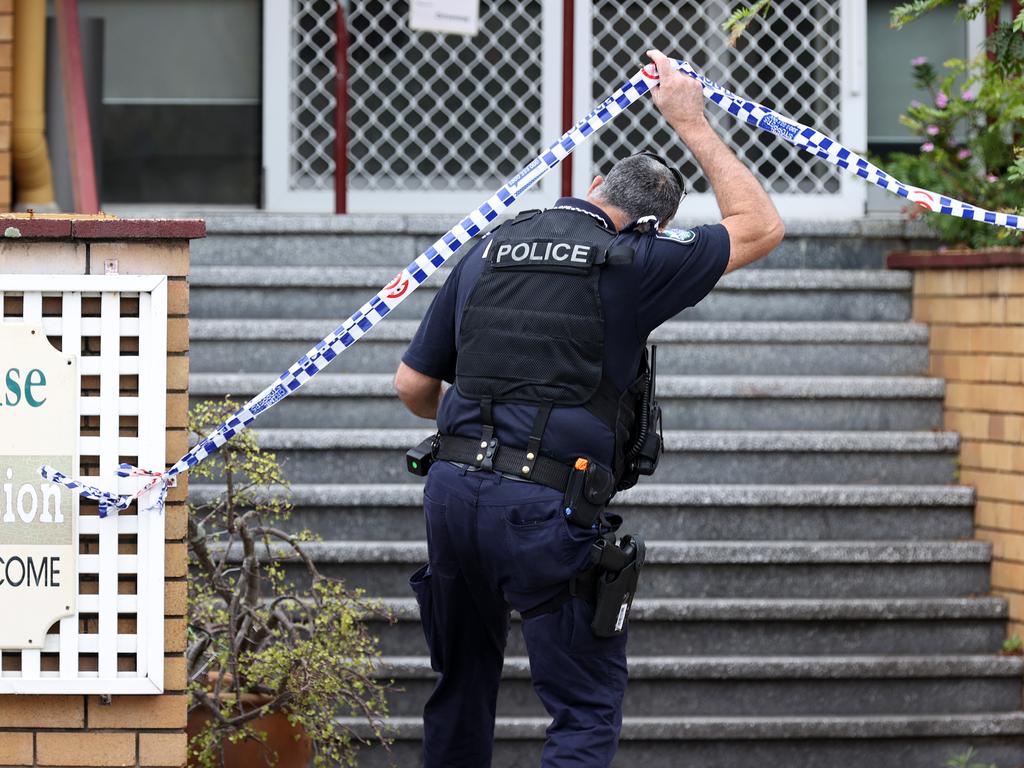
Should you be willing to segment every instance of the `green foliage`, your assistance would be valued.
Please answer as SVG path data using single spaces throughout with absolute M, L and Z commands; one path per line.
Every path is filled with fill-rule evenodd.
M 944 63 L 942 73 L 923 59 L 912 60 L 915 84 L 928 94 L 929 104 L 912 103 L 900 120 L 922 141 L 920 154 L 897 154 L 886 163 L 893 174 L 906 182 L 941 192 L 991 210 L 1012 212 L 1020 210 L 1024 196 L 1024 155 L 1020 147 L 1024 124 L 1024 12 L 1011 22 L 999 22 L 986 42 L 986 51 L 973 60 L 951 60 Z M 945 243 L 980 248 L 992 246 L 1016 246 L 1024 242 L 1021 233 L 928 212 L 924 214 Z M 915 0 L 895 7 L 891 13 L 891 25 L 896 29 L 953 0 Z M 959 18 L 970 19 L 983 15 L 991 22 L 996 22 L 1004 2 L 1000 0 L 957 0 Z
M 1024 655 L 1024 639 L 1018 634 L 1014 634 L 1006 639 L 1002 645 L 1001 652 L 1005 655 Z
M 370 613 L 382 614 L 381 606 L 366 599 L 361 591 L 348 591 L 340 581 L 323 576 L 302 546 L 315 538 L 307 531 L 292 534 L 279 526 L 289 518 L 288 484 L 274 454 L 260 449 L 254 432 L 245 429 L 191 473 L 193 477 L 223 483 L 224 491 L 202 504 L 190 504 L 189 525 L 190 580 L 189 585 L 188 661 L 190 706 L 203 709 L 210 719 L 203 731 L 193 738 L 189 748 L 199 764 L 207 768 L 220 765 L 222 744 L 247 740 L 265 741 L 252 722 L 271 711 L 284 711 L 292 724 L 301 725 L 313 742 L 316 766 L 354 765 L 359 744 L 388 743 L 381 726 L 386 712 L 386 684 L 378 679 L 379 649 L 365 622 Z M 237 410 L 237 405 L 228 400 L 198 404 L 190 413 L 189 430 L 200 440 Z M 339 716 L 365 719 L 369 738 L 335 722 Z M 303 583 L 284 571 L 288 562 L 303 572 Z M 246 704 L 249 692 L 263 695 L 259 704 Z M 268 765 L 276 764 L 278 755 L 267 752 Z
M 892 28 L 898 29 L 928 13 L 938 8 L 950 5 L 955 0 L 914 0 L 894 7 L 890 12 L 890 24 Z M 982 14 L 988 19 L 994 21 L 998 16 L 1000 9 L 1004 4 L 1004 0 L 958 0 L 958 18 L 965 20 L 971 20 Z
M 730 33 L 729 45 L 734 46 L 758 13 L 765 17 L 771 8 L 771 0 L 757 0 L 749 6 L 742 6 L 733 11 L 729 18 L 721 25 L 723 30 Z
M 915 83 L 926 95 L 926 101 L 912 102 L 900 121 L 922 141 L 919 154 L 899 153 L 887 159 L 886 167 L 894 176 L 910 184 L 939 192 L 991 210 L 1013 212 L 1019 210 L 1024 197 L 1024 155 L 1017 145 L 1024 130 L 1024 82 L 1019 75 L 1024 56 L 1016 54 L 1002 60 L 989 58 L 984 54 L 972 60 L 953 59 L 943 63 L 941 70 L 921 58 L 911 61 Z M 1020 245 L 1024 240 L 1019 232 L 1008 229 L 915 209 L 911 215 L 924 215 L 944 243 L 976 248 Z
M 944 763 L 945 768 L 997 768 L 996 764 L 987 764 L 973 761 L 976 752 L 973 748 L 969 748 L 964 752 L 950 758 Z
M 913 60 L 915 84 L 928 93 L 929 103 L 912 102 L 900 121 L 922 140 L 920 154 L 898 154 L 885 161 L 885 169 L 901 180 L 994 211 L 1019 212 L 1024 200 L 1024 149 L 1021 145 L 1024 134 L 1024 10 L 1011 22 L 999 22 L 987 40 L 985 53 L 972 60 L 951 60 L 944 63 L 942 72 L 926 61 Z M 1020 232 L 911 207 L 911 217 L 923 216 L 944 243 L 975 248 L 1022 245 L 1024 238 Z M 995 23 L 1004 0 L 910 0 L 891 9 L 891 26 L 897 29 L 942 6 L 956 3 L 960 19 L 973 19 L 981 15 Z M 762 0 L 736 9 L 722 27 L 731 32 L 733 43 L 758 14 L 767 14 L 771 2 Z

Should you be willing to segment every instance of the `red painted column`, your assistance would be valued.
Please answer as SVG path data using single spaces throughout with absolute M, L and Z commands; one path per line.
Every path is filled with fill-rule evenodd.
M 336 69 L 335 92 L 336 103 L 335 114 L 335 127 L 336 135 L 334 148 L 335 168 L 335 213 L 344 215 L 347 211 L 347 170 L 348 134 L 347 123 L 348 101 L 347 89 L 348 71 L 347 63 L 348 39 L 346 18 L 343 0 L 336 2 L 335 29 L 337 41 L 335 49 L 335 63 Z
M 575 15 L 574 0 L 563 0 L 562 93 L 562 132 L 568 130 L 574 122 L 573 111 L 574 47 L 574 21 Z M 571 154 L 561 163 L 561 195 L 566 197 L 572 195 L 572 164 L 573 158 Z
M 90 214 L 98 212 L 99 208 L 91 131 L 84 79 L 78 7 L 77 0 L 57 0 L 56 7 L 59 53 L 64 90 L 65 113 L 67 117 L 73 192 L 76 212 Z

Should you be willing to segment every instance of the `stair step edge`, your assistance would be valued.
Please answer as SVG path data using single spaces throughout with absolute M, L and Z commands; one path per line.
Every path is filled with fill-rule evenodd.
M 623 717 L 621 741 L 680 740 L 730 740 L 835 739 L 1024 736 L 1024 712 L 975 714 L 931 715 L 823 716 L 819 715 L 776 717 Z M 543 739 L 550 720 L 546 718 L 498 717 L 494 736 L 499 739 Z M 384 721 L 385 727 L 398 728 L 399 740 L 421 739 L 423 722 L 417 717 L 392 717 Z M 365 722 L 355 718 L 344 718 L 337 721 L 360 731 Z
M 802 680 L 875 679 L 895 680 L 911 678 L 975 678 L 1020 677 L 1024 672 L 1024 657 L 971 655 L 957 656 L 938 656 L 768 657 L 667 657 L 631 656 L 629 660 L 629 679 L 749 680 L 798 679 Z M 429 656 L 381 657 L 378 675 L 407 679 L 433 679 L 437 673 L 432 669 Z M 504 660 L 503 679 L 528 679 L 530 674 L 529 658 L 524 656 L 508 656 Z
M 823 377 L 801 376 L 692 376 L 667 374 L 658 377 L 658 396 L 663 398 L 754 399 L 776 398 L 781 399 L 941 399 L 945 392 L 945 380 L 928 377 L 837 376 Z M 299 397 L 345 396 L 350 397 L 395 397 L 392 374 L 340 374 L 322 373 L 294 394 Z M 277 372 L 247 374 L 227 373 L 192 373 L 189 378 L 191 395 L 254 394 L 278 377 Z
M 637 597 L 631 612 L 631 621 L 671 621 L 675 620 L 720 621 L 761 621 L 772 620 L 795 621 L 848 620 L 1004 620 L 1009 613 L 1005 599 L 991 597 L 947 598 L 794 599 L 698 598 L 668 598 L 648 599 Z M 414 597 L 404 598 L 377 598 L 378 602 L 399 621 L 419 621 L 419 610 Z
M 822 506 L 835 507 L 928 507 L 941 506 L 972 507 L 975 499 L 974 489 L 963 486 L 939 486 L 763 485 L 689 485 L 643 483 L 616 496 L 612 506 L 736 506 L 757 507 L 766 505 L 804 507 Z M 363 507 L 368 505 L 422 507 L 422 485 L 413 483 L 386 484 L 295 484 L 290 487 L 289 498 L 294 505 Z M 223 490 L 222 486 L 205 484 L 190 484 L 190 494 L 194 500 L 209 499 Z M 266 489 L 268 494 L 283 494 L 285 489 L 275 487 Z
M 991 561 L 991 543 L 979 541 L 899 542 L 878 542 L 704 541 L 698 542 L 648 541 L 646 562 L 650 565 L 732 565 L 837 564 L 983 564 Z M 415 564 L 425 562 L 427 555 L 426 541 L 321 541 L 304 543 L 303 550 L 317 563 L 360 565 L 401 564 Z M 286 544 L 271 544 L 271 552 L 288 550 Z

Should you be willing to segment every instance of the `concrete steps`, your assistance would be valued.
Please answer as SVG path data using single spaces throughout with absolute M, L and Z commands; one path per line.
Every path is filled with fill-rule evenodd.
M 826 483 L 841 475 L 849 483 L 874 484 L 940 484 L 954 480 L 958 438 L 955 433 L 905 432 L 763 432 L 666 430 L 658 475 L 682 483 L 730 483 L 739 479 L 751 483 L 770 483 L 784 477 L 796 484 Z M 275 452 L 286 467 L 288 477 L 296 483 L 315 483 L 329 478 L 337 482 L 415 482 L 419 479 L 407 472 L 404 461 L 405 451 L 431 434 L 430 429 L 261 429 L 260 445 Z
M 925 597 L 976 595 L 988 591 L 991 548 L 983 542 L 690 542 L 650 540 L 640 596 L 656 598 L 708 597 L 712 598 Z M 369 594 L 392 597 L 408 595 L 408 575 L 427 558 L 425 542 L 329 541 L 307 545 L 324 573 L 366 590 Z
M 664 410 L 665 429 L 700 430 L 744 429 L 749 430 L 929 430 L 941 427 L 944 381 L 921 377 L 817 376 L 705 376 L 663 375 L 658 379 L 658 394 Z M 305 428 L 323 426 L 325 413 L 330 413 L 333 427 L 368 428 L 386 424 L 397 427 L 412 427 L 430 424 L 403 409 L 396 409 L 392 374 L 340 374 L 324 372 L 261 418 L 260 429 L 287 426 Z M 189 381 L 193 401 L 231 395 L 242 403 L 278 376 L 278 372 L 237 374 L 193 373 Z
M 896 376 L 924 373 L 927 365 L 927 326 L 912 323 L 776 322 L 670 322 L 662 325 L 649 339 L 659 345 L 659 373 L 682 375 L 851 375 Z M 193 373 L 283 371 L 337 325 L 339 320 L 213 320 L 195 319 L 190 322 L 191 368 Z M 332 372 L 393 373 L 418 324 L 414 321 L 388 320 L 342 354 L 332 366 Z
M 943 381 L 926 377 L 928 329 L 910 321 L 910 277 L 881 269 L 886 251 L 911 247 L 918 230 L 895 220 L 787 225 L 788 239 L 767 260 L 725 278 L 708 300 L 659 329 L 659 392 L 665 411 L 667 450 L 657 475 L 616 498 L 614 508 L 650 541 L 648 563 L 630 627 L 630 684 L 617 766 L 729 768 L 788 766 L 803 768 L 935 768 L 974 745 L 980 762 L 1013 768 L 1024 756 L 1023 662 L 996 655 L 1005 634 L 1007 605 L 988 593 L 990 546 L 972 539 L 973 492 L 955 484 L 958 438 L 942 430 Z M 359 765 L 417 765 L 421 725 L 417 714 L 434 681 L 407 578 L 425 557 L 421 484 L 404 472 L 403 451 L 433 430 L 432 424 L 408 415 L 393 396 L 391 378 L 423 312 L 451 268 L 446 267 L 324 373 L 257 423 L 261 445 L 279 454 L 291 483 L 292 525 L 312 528 L 322 540 L 309 546 L 322 569 L 376 595 L 380 611 L 368 616 L 385 656 L 381 673 L 397 681 L 387 726 L 400 734 L 390 755 L 368 749 Z M 210 237 L 193 245 L 191 399 L 249 398 L 348 316 L 452 224 L 445 216 L 218 215 L 207 218 Z M 525 649 L 514 615 L 499 706 L 494 767 L 537 765 L 547 720 L 530 690 Z M 190 486 L 190 499 L 199 503 L 219 490 L 211 481 Z
M 679 717 L 756 716 L 768 706 L 778 716 L 817 715 L 821 716 L 963 714 L 998 711 L 1016 712 L 1021 702 L 1020 684 L 1024 661 L 1019 658 L 982 656 L 836 657 L 800 657 L 758 658 L 717 656 L 713 657 L 647 657 L 630 663 L 629 682 L 624 708 L 634 717 Z M 379 677 L 392 680 L 398 690 L 390 697 L 391 716 L 414 716 L 420 713 L 437 677 L 426 658 L 418 657 L 385 658 Z M 498 703 L 499 717 L 541 717 L 545 714 L 531 687 L 528 658 L 506 657 Z
M 618 768 L 677 768 L 691 765 L 703 768 L 763 768 L 767 766 L 799 766 L 803 768 L 889 768 L 935 768 L 971 746 L 978 749 L 977 758 L 1011 767 L 1020 760 L 1020 744 L 1024 734 L 1024 713 L 1003 713 L 932 715 L 672 717 L 624 717 L 618 756 L 612 765 Z M 503 717 L 497 720 L 494 768 L 514 768 L 538 764 L 548 718 Z M 418 717 L 389 718 L 387 725 L 399 734 L 390 754 L 371 749 L 360 757 L 360 766 L 417 765 L 422 726 Z M 344 722 L 360 731 L 361 725 L 351 719 Z
M 298 214 L 233 213 L 205 215 L 208 237 L 192 244 L 192 258 L 194 266 L 314 266 L 403 267 L 425 250 L 455 223 L 458 217 L 438 215 L 362 215 L 338 216 Z M 925 229 L 895 217 L 887 219 L 822 222 L 816 221 L 787 221 L 787 239 L 764 259 L 746 269 L 750 271 L 790 269 L 883 270 L 887 252 L 921 246 L 919 242 L 930 237 Z
M 910 316 L 910 274 L 869 270 L 776 270 L 757 272 L 738 272 L 725 276 L 711 296 L 679 317 L 683 320 L 757 321 L 907 321 Z M 327 317 L 345 319 L 394 276 L 405 263 L 396 262 L 393 267 L 296 267 L 270 266 L 257 270 L 239 270 L 233 266 L 196 266 L 190 277 L 192 313 L 204 318 L 278 318 L 311 319 Z M 419 319 L 451 271 L 447 265 L 397 308 L 394 317 L 404 319 Z
M 969 489 L 944 486 L 889 486 L 681 485 L 645 481 L 613 499 L 613 508 L 626 519 L 627 525 L 653 539 L 688 541 L 930 541 L 964 539 L 973 535 L 973 494 Z M 419 541 L 423 538 L 422 493 L 419 484 L 403 483 L 386 484 L 297 484 L 290 487 L 293 526 L 311 528 L 329 540 Z M 192 484 L 189 498 L 198 503 L 221 491 L 217 485 Z
M 631 660 L 651 656 L 767 656 L 914 655 L 926 650 L 931 654 L 993 654 L 1005 636 L 1006 602 L 986 597 L 906 598 L 655 598 L 639 596 L 631 614 L 629 647 Z M 388 656 L 423 655 L 423 635 L 414 598 L 385 598 L 380 602 L 396 621 L 381 633 L 381 651 Z M 526 655 L 521 635 L 515 626 L 509 636 L 508 656 Z M 382 628 L 386 625 L 382 616 L 378 618 Z

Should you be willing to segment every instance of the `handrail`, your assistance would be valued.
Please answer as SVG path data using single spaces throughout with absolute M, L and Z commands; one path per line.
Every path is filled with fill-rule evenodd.
M 73 197 L 76 212 L 90 214 L 99 212 L 98 197 L 88 102 L 86 97 L 78 7 L 77 0 L 56 0 L 57 35 L 63 85 L 63 94 L 67 127 Z

